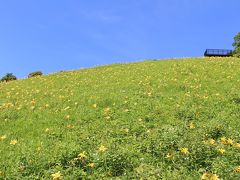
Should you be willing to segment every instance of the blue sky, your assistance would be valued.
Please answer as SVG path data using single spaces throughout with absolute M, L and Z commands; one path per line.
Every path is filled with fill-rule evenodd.
M 147 59 L 162 59 L 174 57 L 190 57 L 201 56 L 206 48 L 232 48 L 233 36 L 240 31 L 239 14 L 240 0 L 41 0 L 37 1 L 29 0 L 12 0 L 6 1 L 2 0 L 0 3 L 0 74 L 1 76 L 10 71 L 19 77 L 23 77 L 27 76 L 29 72 L 40 70 L 46 73 L 54 72 L 62 70 L 78 69 L 84 67 L 91 67 L 99 65 L 122 62 L 129 62 Z

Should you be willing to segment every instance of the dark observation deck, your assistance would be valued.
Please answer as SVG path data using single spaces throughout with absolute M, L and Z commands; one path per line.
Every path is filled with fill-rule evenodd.
M 204 56 L 209 57 L 215 56 L 216 57 L 227 57 L 232 56 L 232 52 L 233 54 L 232 50 L 220 49 L 206 49 L 205 54 L 204 52 Z

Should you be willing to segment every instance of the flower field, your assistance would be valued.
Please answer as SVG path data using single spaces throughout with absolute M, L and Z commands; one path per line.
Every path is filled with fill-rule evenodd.
M 191 59 L 178 59 L 163 61 L 150 60 L 136 63 L 112 65 L 67 72 L 61 72 L 39 77 L 14 81 L 0 84 L 0 179 L 70 179 L 171 179 L 198 180 L 202 179 L 211 180 L 223 179 L 230 180 L 240 179 L 240 58 L 193 58 Z

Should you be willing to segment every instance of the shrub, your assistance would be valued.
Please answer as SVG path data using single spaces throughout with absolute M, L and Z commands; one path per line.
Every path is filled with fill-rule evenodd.
M 14 73 L 8 73 L 3 77 L 2 77 L 1 81 L 3 82 L 7 82 L 15 80 L 17 80 L 17 77 L 12 74 Z
M 240 31 L 234 38 L 233 46 L 235 47 L 235 51 L 234 49 L 233 54 L 235 57 L 240 57 Z
M 37 77 L 38 76 L 42 76 L 44 74 L 40 71 L 36 71 L 31 73 L 28 75 L 28 78 Z

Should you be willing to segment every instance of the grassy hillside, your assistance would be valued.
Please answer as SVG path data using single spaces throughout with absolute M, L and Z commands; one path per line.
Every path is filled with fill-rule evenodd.
M 119 177 L 123 179 L 199 179 L 203 178 L 222 179 L 240 179 L 240 59 L 232 58 L 200 58 L 163 61 L 147 61 L 129 64 L 120 64 L 68 72 L 63 72 L 41 77 L 16 81 L 8 83 L 0 83 L 0 179 L 102 179 Z

